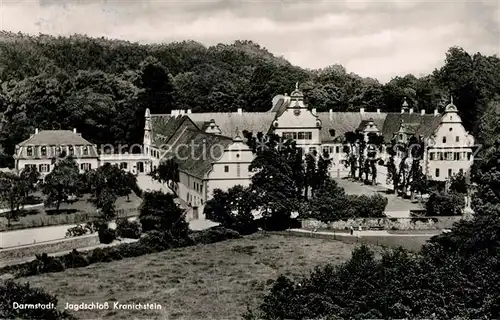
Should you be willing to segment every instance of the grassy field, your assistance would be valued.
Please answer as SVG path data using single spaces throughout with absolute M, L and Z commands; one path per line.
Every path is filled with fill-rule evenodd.
M 245 238 L 208 245 L 201 245 L 148 255 L 137 258 L 93 265 L 85 268 L 69 269 L 62 273 L 57 273 L 21 279 L 58 296 L 60 307 L 64 307 L 66 303 L 116 302 L 123 303 L 160 303 L 162 310 L 151 311 L 121 310 L 84 310 L 73 313 L 78 317 L 84 319 L 137 319 L 238 319 L 248 306 L 254 307 L 271 286 L 273 280 L 280 274 L 298 277 L 310 271 L 314 266 L 327 263 L 339 263 L 349 258 L 352 250 L 356 245 L 329 240 L 312 238 L 288 237 L 265 234 L 256 234 Z

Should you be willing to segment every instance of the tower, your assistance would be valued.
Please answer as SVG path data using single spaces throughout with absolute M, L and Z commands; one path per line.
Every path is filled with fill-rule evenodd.
M 151 138 L 152 140 L 151 123 L 151 116 L 149 108 L 148 107 L 145 111 L 145 121 L 144 132 L 144 136 L 143 140 L 144 150 L 146 154 L 149 154 L 149 149 L 152 143 Z

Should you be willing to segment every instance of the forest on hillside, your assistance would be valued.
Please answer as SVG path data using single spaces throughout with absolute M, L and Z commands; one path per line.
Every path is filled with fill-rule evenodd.
M 452 95 L 468 130 L 475 134 L 479 132 L 479 119 L 491 104 L 500 102 L 500 59 L 496 56 L 486 56 L 480 53 L 469 53 L 458 47 L 453 47 L 443 54 L 444 66 L 429 75 L 418 78 L 411 74 L 396 77 L 386 84 L 348 72 L 341 65 L 333 65 L 317 70 L 308 70 L 292 65 L 283 58 L 275 56 L 266 49 L 251 41 L 240 41 L 208 47 L 193 41 L 187 41 L 164 44 L 144 45 L 122 41 L 76 35 L 68 37 L 36 36 L 0 32 L 0 167 L 10 163 L 15 144 L 27 138 L 36 129 L 77 129 L 86 138 L 94 143 L 129 144 L 142 142 L 145 109 L 149 107 L 152 113 L 168 113 L 172 109 L 191 109 L 195 112 L 225 112 L 242 108 L 246 111 L 266 111 L 270 109 L 272 97 L 277 94 L 290 93 L 298 81 L 305 95 L 306 103 L 318 110 L 355 111 L 362 107 L 368 110 L 399 111 L 404 96 L 416 111 L 423 109 L 431 113 L 436 107 L 443 108 Z

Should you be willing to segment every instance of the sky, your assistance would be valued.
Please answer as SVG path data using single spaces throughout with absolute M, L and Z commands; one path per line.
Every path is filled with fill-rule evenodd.
M 166 43 L 174 41 L 195 40 L 208 46 L 220 43 L 231 43 L 235 40 L 252 40 L 276 55 L 284 57 L 293 64 L 306 68 L 321 68 L 340 63 L 349 71 L 385 82 L 398 75 L 403 76 L 409 73 L 419 76 L 427 74 L 444 64 L 446 51 L 452 46 L 461 46 L 470 53 L 480 52 L 489 55 L 500 53 L 500 0 L 456 1 L 417 1 L 389 0 L 381 1 L 319 0 L 232 0 L 135 0 L 0 0 L 0 30 L 36 34 L 40 33 L 53 35 L 86 34 L 90 36 L 114 38 L 143 43 Z

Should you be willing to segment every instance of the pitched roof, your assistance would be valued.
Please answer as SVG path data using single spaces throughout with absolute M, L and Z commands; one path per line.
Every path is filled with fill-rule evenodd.
M 318 112 L 317 114 L 322 123 L 322 126 L 320 134 L 322 142 L 330 142 L 342 140 L 345 133 L 351 131 L 355 131 L 360 125 L 362 121 L 366 121 L 372 118 L 376 126 L 382 131 L 382 129 L 386 115 L 386 113 L 369 112 L 333 112 L 331 118 L 329 112 Z M 330 129 L 335 130 L 335 135 L 333 138 L 330 133 Z
M 392 138 L 394 133 L 398 131 L 402 123 L 405 124 L 409 131 L 417 135 L 421 135 L 425 138 L 432 135 L 441 123 L 442 115 L 427 114 L 423 115 L 418 113 L 411 113 L 413 114 L 405 113 L 403 114 L 399 113 L 388 113 L 386 117 L 382 128 L 382 132 L 385 142 L 389 142 Z
M 33 135 L 29 138 L 19 144 L 20 147 L 30 145 L 34 146 L 49 145 L 93 145 L 81 136 L 81 135 L 70 130 L 42 130 L 37 133 Z
M 212 169 L 212 164 L 221 158 L 224 151 L 229 145 L 233 143 L 232 139 L 218 135 L 210 134 L 188 128 L 183 128 L 174 134 L 173 143 L 166 158 L 171 158 L 176 159 L 180 170 L 190 175 L 203 179 L 205 175 Z
M 232 137 L 235 135 L 236 130 L 242 131 L 245 130 L 255 133 L 260 132 L 267 133 L 270 128 L 275 117 L 275 113 L 267 112 L 245 112 L 241 115 L 236 112 L 231 113 L 193 113 L 188 115 L 190 119 L 198 125 L 202 123 L 210 122 L 213 119 L 221 131 L 223 136 Z M 201 125 L 200 129 L 205 126 Z
M 187 118 L 187 116 L 177 116 L 163 115 L 159 114 L 157 115 L 151 115 L 152 137 L 152 144 L 158 146 L 159 146 L 168 142 L 178 129 L 184 122 Z

